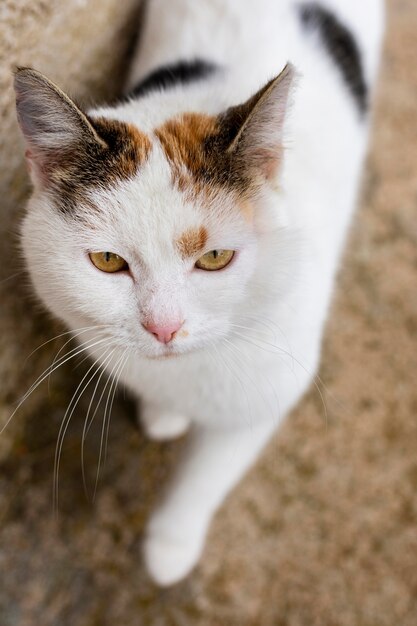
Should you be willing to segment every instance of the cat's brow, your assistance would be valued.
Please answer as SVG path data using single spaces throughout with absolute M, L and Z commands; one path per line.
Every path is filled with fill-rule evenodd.
M 204 226 L 197 228 L 191 228 L 183 232 L 181 236 L 176 241 L 176 246 L 180 254 L 184 259 L 196 255 L 203 251 L 207 241 L 207 232 Z

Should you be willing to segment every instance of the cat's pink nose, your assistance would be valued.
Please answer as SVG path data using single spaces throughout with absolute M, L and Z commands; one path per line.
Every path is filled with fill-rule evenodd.
M 173 321 L 168 323 L 162 324 L 158 324 L 151 322 L 143 324 L 144 328 L 150 333 L 154 335 L 157 340 L 162 343 L 167 344 L 174 338 L 176 332 L 180 329 L 183 324 L 183 321 Z

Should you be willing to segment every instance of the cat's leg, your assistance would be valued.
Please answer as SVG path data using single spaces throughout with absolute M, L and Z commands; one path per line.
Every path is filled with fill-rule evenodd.
M 273 424 L 265 424 L 261 426 L 247 427 L 238 431 L 198 429 L 194 432 L 184 459 L 166 497 L 151 518 L 148 526 L 144 549 L 146 564 L 153 579 L 162 586 L 167 586 L 175 583 L 187 575 L 198 561 L 204 546 L 205 536 L 213 515 L 228 493 L 254 461 L 274 429 Z
M 138 406 L 138 419 L 148 437 L 153 440 L 161 441 L 174 439 L 179 437 L 186 433 L 189 428 L 191 422 L 190 418 L 181 414 L 164 410 L 154 404 L 144 403 L 141 402 Z

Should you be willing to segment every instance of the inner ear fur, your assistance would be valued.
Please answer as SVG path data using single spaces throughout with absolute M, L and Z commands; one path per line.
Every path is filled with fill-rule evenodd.
M 27 155 L 38 174 L 45 174 L 55 166 L 71 152 L 86 146 L 94 146 L 95 150 L 106 149 L 107 144 L 99 135 L 86 115 L 63 91 L 41 73 L 31 68 L 18 68 L 15 73 L 14 80 L 14 86 L 16 94 L 16 104 L 18 121 L 27 145 Z
M 243 104 L 229 108 L 221 117 L 220 121 L 224 142 L 224 147 L 236 167 L 243 168 L 253 174 L 261 174 L 267 179 L 273 178 L 280 164 L 282 156 L 283 129 L 289 96 L 295 73 L 294 68 L 289 62 L 279 75 L 271 80 Z

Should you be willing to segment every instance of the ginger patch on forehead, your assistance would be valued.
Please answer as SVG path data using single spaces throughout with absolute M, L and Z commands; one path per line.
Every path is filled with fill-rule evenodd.
M 159 141 L 166 158 L 171 168 L 173 184 L 192 201 L 198 196 L 203 196 L 207 201 L 217 196 L 219 191 L 230 192 L 245 197 L 251 185 L 251 181 L 246 174 L 245 170 L 234 158 L 233 154 L 228 150 L 234 130 L 225 125 L 221 116 L 213 116 L 201 113 L 183 113 L 167 121 L 153 132 Z
M 193 177 L 194 182 L 203 179 L 206 173 L 209 163 L 204 147 L 205 140 L 217 132 L 217 123 L 216 118 L 205 114 L 185 113 L 178 117 L 166 121 L 160 128 L 156 129 L 155 134 L 159 140 L 173 171 L 175 182 L 185 185 L 186 172 Z
M 177 248 L 182 258 L 184 259 L 195 256 L 204 250 L 207 240 L 207 230 L 202 226 L 198 228 L 191 228 L 184 232 L 175 242 Z

